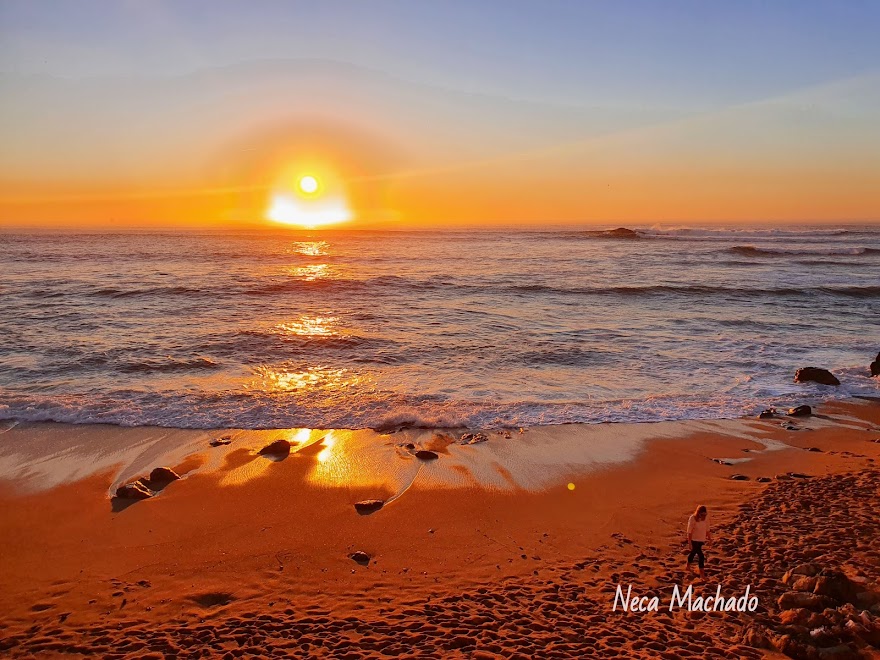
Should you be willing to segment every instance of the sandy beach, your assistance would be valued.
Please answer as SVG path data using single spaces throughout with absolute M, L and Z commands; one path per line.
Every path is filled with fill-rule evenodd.
M 4 424 L 1 453 L 3 557 L 0 567 L 0 650 L 7 656 L 98 655 L 105 657 L 610 657 L 760 657 L 781 652 L 797 658 L 876 657 L 880 636 L 880 516 L 880 404 L 855 400 L 825 404 L 810 417 L 537 427 L 464 438 L 449 431 L 201 431 L 44 423 Z M 695 580 L 685 572 L 685 523 L 697 503 L 707 504 L 715 540 L 707 546 L 707 579 Z M 704 612 L 669 606 L 673 588 L 699 595 L 757 596 L 755 612 Z M 144 501 L 113 499 L 116 489 L 165 465 L 182 477 Z M 640 597 L 658 597 L 659 611 L 624 611 L 615 600 L 618 587 Z M 278 438 L 290 442 L 289 456 L 269 456 L 258 452 Z M 354 505 L 370 498 L 385 502 L 377 512 L 359 514 Z M 435 451 L 437 459 L 419 459 L 419 449 Z

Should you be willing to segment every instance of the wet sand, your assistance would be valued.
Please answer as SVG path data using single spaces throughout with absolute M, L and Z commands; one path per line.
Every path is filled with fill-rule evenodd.
M 876 653 L 880 632 L 873 595 L 880 591 L 880 441 L 880 404 L 873 402 L 827 404 L 809 418 L 550 427 L 487 433 L 487 442 L 458 445 L 459 433 L 413 430 L 383 435 L 368 431 L 194 431 L 49 424 L 7 425 L 0 435 L 0 534 L 5 541 L 0 571 L 0 652 L 12 656 L 77 654 L 110 657 L 277 657 L 281 656 L 376 657 L 759 657 L 784 652 L 793 657 L 843 657 Z M 777 600 L 794 589 L 786 571 L 809 563 L 844 574 L 857 593 L 818 603 L 822 621 Z M 713 596 L 720 582 L 724 596 L 741 596 L 747 584 L 760 601 L 758 611 L 709 613 L 667 610 L 674 584 Z M 707 504 L 716 540 L 707 546 L 708 580 L 696 583 L 684 572 L 684 526 L 697 503 Z M 163 464 L 183 476 L 146 501 L 127 503 L 110 500 L 115 488 Z M 660 599 L 659 612 L 612 612 L 617 586 Z M 277 461 L 258 454 L 259 449 L 280 437 L 292 441 L 291 455 Z M 378 512 L 361 516 L 353 504 L 372 497 L 388 501 Z M 437 460 L 421 461 L 407 445 L 436 451 Z M 366 566 L 349 557 L 359 550 L 370 556 Z M 209 447 L 209 440 L 226 436 L 231 444 Z

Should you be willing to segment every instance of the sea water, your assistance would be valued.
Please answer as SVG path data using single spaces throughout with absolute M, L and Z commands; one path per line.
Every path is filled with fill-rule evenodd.
M 866 367 L 880 349 L 880 227 L 634 228 L 631 233 L 597 229 L 393 231 L 242 231 L 71 233 L 7 231 L 0 233 L 0 419 L 202 428 L 231 427 L 393 428 L 419 426 L 494 428 L 574 422 L 640 421 L 747 416 L 765 408 L 880 392 Z M 828 367 L 843 381 L 839 388 L 792 382 L 800 366 Z

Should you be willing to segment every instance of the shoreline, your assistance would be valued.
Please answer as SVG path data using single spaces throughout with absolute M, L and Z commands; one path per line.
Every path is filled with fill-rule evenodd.
M 3 420 L 0 424 L 0 482 L 27 491 L 37 491 L 89 477 L 105 469 L 114 472 L 113 488 L 148 473 L 154 467 L 186 464 L 189 472 L 217 471 L 227 453 L 243 449 L 255 453 L 277 439 L 289 441 L 292 455 L 310 448 L 322 448 L 319 463 L 326 463 L 331 454 L 338 454 L 351 463 L 365 463 L 365 455 L 376 452 L 369 469 L 387 472 L 389 460 L 413 457 L 407 446 L 455 454 L 467 470 L 474 470 L 479 462 L 496 461 L 506 469 L 504 480 L 510 487 L 536 491 L 563 483 L 558 475 L 538 480 L 525 465 L 537 463 L 541 469 L 559 472 L 569 470 L 581 476 L 601 467 L 634 460 L 649 441 L 706 433 L 758 442 L 746 455 L 731 456 L 732 464 L 750 462 L 759 452 L 785 448 L 773 435 L 774 426 L 803 425 L 810 431 L 828 426 L 828 416 L 821 414 L 795 418 L 780 410 L 773 418 L 729 417 L 626 422 L 615 421 L 490 428 L 407 426 L 387 430 L 330 428 L 184 428 L 160 426 L 124 426 L 113 423 L 68 424 L 64 422 Z M 851 421 L 858 423 L 858 410 L 880 404 L 880 397 L 856 396 L 821 402 L 818 409 L 856 411 Z M 487 474 L 481 474 L 474 485 L 504 486 Z M 472 446 L 489 447 L 490 456 L 467 455 Z M 436 486 L 451 486 L 456 480 L 447 478 Z M 387 479 L 398 482 L 404 476 L 392 473 Z M 345 474 L 349 482 L 365 475 Z M 221 446 L 211 447 L 211 442 L 223 438 Z M 847 424 L 843 415 L 835 422 Z
M 281 461 L 256 454 L 276 432 L 243 432 L 228 446 L 206 447 L 210 433 L 197 432 L 198 452 L 179 451 L 181 478 L 152 498 L 114 511 L 109 496 L 115 484 L 148 473 L 186 433 L 164 430 L 135 453 L 77 460 L 57 447 L 107 447 L 99 429 L 54 425 L 18 429 L 21 436 L 44 453 L 16 483 L 0 483 L 0 531 L 8 541 L 0 574 L 0 648 L 12 656 L 51 653 L 135 657 L 151 653 L 276 655 L 378 657 L 380 653 L 455 656 L 572 655 L 655 657 L 661 647 L 679 656 L 726 657 L 725 646 L 740 657 L 759 657 L 765 652 L 740 643 L 748 625 L 777 634 L 782 573 L 800 562 L 819 560 L 845 567 L 858 559 L 859 576 L 876 586 L 880 567 L 871 556 L 875 513 L 880 440 L 880 404 L 873 402 L 824 404 L 811 418 L 795 418 L 799 432 L 779 427 L 783 419 L 600 425 L 530 429 L 509 439 L 494 435 L 480 444 L 436 446 L 439 459 L 420 463 L 397 445 L 404 440 L 429 442 L 409 431 L 366 443 L 385 463 L 402 467 L 377 473 L 364 455 L 361 431 L 339 436 L 329 448 L 317 432 Z M 629 584 L 638 595 L 670 595 L 673 585 L 739 596 L 748 584 L 761 601 L 758 613 L 647 613 L 635 623 L 612 612 L 615 588 Z M 705 584 L 690 582 L 683 571 L 682 536 L 687 516 L 697 502 L 706 504 L 720 539 L 707 549 L 709 575 Z M 359 515 L 353 504 L 375 497 L 388 503 L 371 515 Z M 552 477 L 536 482 L 522 463 L 541 459 L 538 472 Z M 821 495 L 812 509 L 795 506 L 814 491 Z M 846 501 L 850 521 L 840 518 L 833 503 Z M 824 530 L 825 540 L 811 540 L 811 527 Z M 350 557 L 359 550 L 369 557 L 365 566 Z M 4 451 L 0 463 L 5 471 L 15 466 Z M 751 458 L 728 466 L 712 459 Z M 809 478 L 786 478 L 790 472 L 809 474 Z M 774 528 L 775 515 L 791 521 Z M 694 644 L 697 633 L 714 642 Z M 771 511 L 755 507 L 767 499 Z

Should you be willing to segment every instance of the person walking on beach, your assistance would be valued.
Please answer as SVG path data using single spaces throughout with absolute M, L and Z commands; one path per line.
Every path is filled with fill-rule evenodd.
M 700 579 L 705 579 L 704 565 L 705 567 L 705 557 L 703 553 L 703 545 L 712 538 L 708 528 L 707 515 L 707 507 L 704 505 L 699 505 L 693 514 L 688 518 L 687 533 L 687 538 L 690 549 L 687 559 L 687 567 L 689 572 L 695 556 L 698 560 L 699 574 Z

